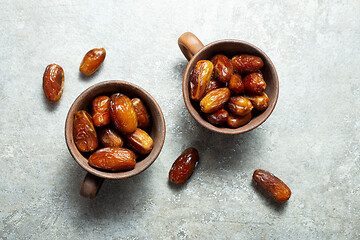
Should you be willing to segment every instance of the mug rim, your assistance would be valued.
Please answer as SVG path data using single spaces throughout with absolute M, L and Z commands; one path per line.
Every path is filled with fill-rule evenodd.
M 183 76 L 183 82 L 182 86 L 183 94 L 184 101 L 187 108 L 192 117 L 201 125 L 209 130 L 219 133 L 232 135 L 244 133 L 248 132 L 256 128 L 266 121 L 269 117 L 273 111 L 277 103 L 279 92 L 279 86 L 278 75 L 275 67 L 273 63 L 266 53 L 258 47 L 248 42 L 242 40 L 232 39 L 224 39 L 222 40 L 218 40 L 210 43 L 201 48 L 196 54 L 194 54 L 188 63 Z M 274 73 L 274 82 L 276 91 L 275 92 L 274 102 L 269 112 L 256 124 L 249 124 L 250 122 L 244 125 L 237 128 L 220 128 L 206 121 L 199 113 L 194 107 L 191 102 L 189 91 L 189 82 L 191 71 L 190 66 L 192 66 L 198 55 L 211 48 L 219 44 L 225 44 L 230 43 L 241 44 L 246 45 L 254 49 L 262 54 L 266 59 Z
M 109 179 L 123 179 L 131 177 L 136 175 L 146 170 L 156 160 L 160 153 L 164 144 L 166 132 L 165 121 L 164 116 L 160 107 L 156 100 L 145 90 L 137 85 L 129 82 L 118 80 L 108 80 L 93 85 L 84 90 L 74 101 L 69 109 L 66 117 L 65 126 L 65 139 L 67 147 L 70 153 L 73 158 L 83 169 L 92 174 L 102 178 Z M 146 164 L 143 164 L 139 167 L 128 171 L 120 172 L 109 172 L 103 171 L 96 169 L 85 163 L 86 162 L 82 159 L 86 159 L 80 152 L 77 148 L 73 138 L 73 126 L 71 126 L 73 122 L 73 115 L 76 110 L 78 104 L 80 104 L 90 93 L 99 88 L 109 85 L 117 85 L 120 87 L 125 85 L 131 89 L 136 89 L 136 91 L 140 92 L 155 106 L 154 109 L 156 109 L 156 113 L 159 117 L 159 134 L 158 143 L 155 147 L 155 138 L 154 141 L 154 147 L 150 154 L 145 157 L 141 162 L 147 160 Z

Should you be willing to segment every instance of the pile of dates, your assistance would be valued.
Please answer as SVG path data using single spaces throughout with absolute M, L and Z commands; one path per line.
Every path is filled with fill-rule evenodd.
M 147 132 L 151 124 L 149 113 L 143 101 L 138 98 L 131 99 L 127 96 L 121 93 L 117 93 L 110 96 L 97 96 L 92 102 L 92 116 L 85 110 L 77 111 L 74 115 L 74 121 L 73 130 L 74 140 L 78 150 L 84 153 L 92 153 L 88 159 L 88 164 L 95 168 L 111 171 L 124 171 L 134 169 L 136 162 L 136 157 L 140 155 L 145 155 L 151 152 L 153 145 L 153 140 Z
M 62 67 L 57 64 L 49 64 L 46 68 L 43 77 L 43 90 L 46 98 L 49 102 L 54 103 L 58 102 L 62 95 L 64 87 L 64 71 Z M 106 52 L 104 48 L 96 48 L 91 50 L 86 53 L 80 66 L 79 70 L 83 75 L 89 76 L 95 72 L 100 66 L 103 62 L 106 56 Z
M 268 107 L 269 99 L 265 91 L 266 87 L 266 83 L 260 70 L 264 64 L 263 60 L 259 57 L 247 54 L 235 55 L 231 60 L 223 54 L 217 54 L 210 60 L 201 60 L 197 62 L 195 67 L 191 73 L 190 80 L 190 96 L 193 101 L 198 102 L 199 100 L 200 109 L 205 119 L 212 124 L 220 126 L 227 126 L 232 128 L 236 128 L 246 124 L 253 118 L 253 111 L 263 111 Z

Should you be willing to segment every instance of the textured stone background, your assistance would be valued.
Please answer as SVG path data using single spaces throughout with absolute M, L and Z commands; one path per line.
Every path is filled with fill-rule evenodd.
M 214 1 L 83 1 L 45 1 L 1 0 L 0 17 L 0 117 L 0 239 L 287 239 L 360 239 L 360 148 L 360 80 L 358 71 L 360 59 L 360 2 L 356 0 L 342 1 L 319 0 L 315 1 Z M 70 156 L 64 140 L 64 127 L 66 114 L 72 103 L 81 92 L 93 84 L 110 79 L 124 80 L 140 85 L 154 96 L 162 108 L 166 120 L 167 134 L 164 147 L 156 162 L 141 175 L 122 181 L 106 181 L 97 198 L 91 201 L 81 198 L 79 191 L 85 172 Z M 280 84 L 280 95 L 274 112 L 262 126 L 246 134 L 235 136 L 224 136 L 207 131 L 195 122 L 185 108 L 181 91 L 182 76 L 187 63 L 177 45 L 177 38 L 186 30 L 195 33 L 205 44 L 220 39 L 241 39 L 255 44 L 266 52 L 277 68 Z M 267 169 L 283 179 L 294 192 L 286 205 L 275 205 L 255 191 L 251 183 L 251 176 L 255 168 Z M 195 146 L 200 152 L 201 162 L 188 184 L 179 188 L 169 185 L 167 178 L 171 165 L 181 151 L 190 146 Z M 57 63 L 65 69 L 65 87 L 63 96 L 57 104 L 47 104 L 42 92 L 42 77 L 45 67 L 51 63 Z M 99 71 L 91 77 L 85 79 L 77 72 L 84 53 L 95 47 L 104 47 L 107 51 L 105 62 Z

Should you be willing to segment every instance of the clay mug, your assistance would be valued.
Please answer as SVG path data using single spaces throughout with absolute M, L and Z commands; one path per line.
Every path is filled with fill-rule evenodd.
M 164 117 L 159 105 L 150 94 L 140 87 L 128 82 L 122 81 L 105 81 L 91 86 L 79 95 L 71 106 L 66 119 L 65 128 L 65 135 L 67 146 L 72 156 L 77 163 L 88 172 L 81 187 L 80 194 L 85 197 L 91 199 L 96 196 L 105 178 L 106 179 L 125 179 L 136 175 L 142 172 L 150 166 L 157 158 L 162 148 L 165 137 L 165 124 Z M 89 165 L 85 154 L 81 154 L 74 143 L 73 130 L 74 113 L 79 110 L 85 110 L 91 114 L 92 101 L 96 96 L 103 95 L 109 96 L 115 93 L 122 93 L 131 98 L 138 97 L 145 103 L 150 115 L 152 124 L 151 129 L 148 133 L 152 138 L 154 142 L 152 151 L 144 157 L 139 157 L 134 169 L 128 171 L 118 172 L 109 172 L 94 168 Z
M 200 40 L 192 33 L 186 32 L 179 37 L 178 44 L 183 54 L 189 62 L 184 73 L 182 88 L 184 101 L 187 108 L 190 113 L 195 120 L 204 127 L 214 132 L 225 134 L 239 134 L 247 132 L 254 129 L 267 120 L 271 113 L 272 113 L 277 102 L 279 91 L 279 84 L 276 70 L 270 58 L 259 48 L 245 41 L 229 39 L 216 41 L 204 46 Z M 198 102 L 194 102 L 190 99 L 189 84 L 190 75 L 196 64 L 200 60 L 210 60 L 215 54 L 223 54 L 230 58 L 238 54 L 246 54 L 255 55 L 263 59 L 264 65 L 261 70 L 267 85 L 265 92 L 269 98 L 269 104 L 267 109 L 261 113 L 254 116 L 250 122 L 243 126 L 236 128 L 231 128 L 214 126 L 203 118 L 196 109 L 196 105 L 200 104 Z

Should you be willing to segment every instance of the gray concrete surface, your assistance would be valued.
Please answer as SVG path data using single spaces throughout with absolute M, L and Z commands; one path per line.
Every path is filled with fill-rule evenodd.
M 44 1 L 2 0 L 0 11 L 0 133 L 0 239 L 360 239 L 360 148 L 360 80 L 358 72 L 360 59 L 360 2 L 355 0 L 343 1 L 320 0 L 316 1 L 217 1 L 213 0 L 205 1 Z M 154 96 L 162 108 L 166 119 L 167 134 L 163 150 L 155 163 L 141 175 L 122 181 L 106 181 L 97 198 L 91 201 L 81 198 L 79 191 L 85 172 L 70 156 L 64 140 L 64 127 L 66 114 L 74 99 L 86 88 L 96 83 L 112 79 L 124 80 L 140 85 Z M 177 45 L 177 38 L 186 30 L 195 33 L 205 44 L 220 39 L 241 39 L 255 44 L 267 53 L 277 68 L 280 84 L 280 96 L 273 115 L 260 127 L 246 134 L 235 136 L 224 136 L 207 131 L 195 122 L 185 108 L 181 92 L 181 79 L 187 63 Z M 292 190 L 292 196 L 286 205 L 275 205 L 256 191 L 251 184 L 251 175 L 257 167 L 269 170 L 285 181 Z M 182 150 L 190 146 L 198 147 L 201 157 L 201 162 L 187 185 L 177 188 L 168 183 L 168 172 L 173 162 Z M 42 92 L 42 77 L 45 67 L 51 63 L 57 63 L 65 69 L 65 90 L 58 104 L 47 104 Z M 95 47 L 106 47 L 107 56 L 101 69 L 91 77 L 85 79 L 77 72 L 84 53 Z

